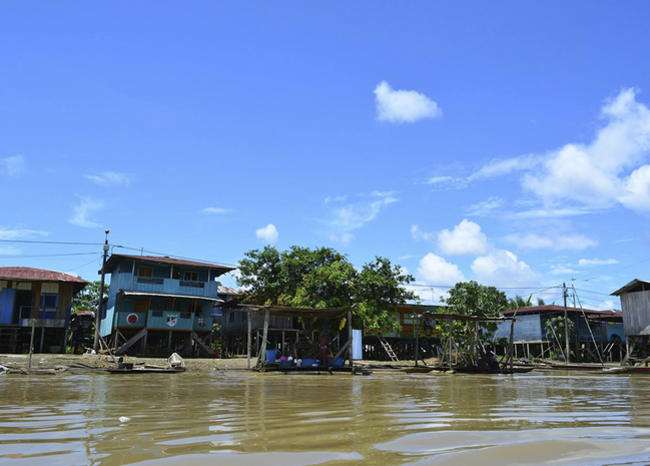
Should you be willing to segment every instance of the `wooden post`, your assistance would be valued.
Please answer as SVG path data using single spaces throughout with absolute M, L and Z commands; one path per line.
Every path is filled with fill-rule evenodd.
M 30 341 L 29 358 L 28 369 L 31 370 L 32 364 L 32 357 L 34 346 L 35 323 L 36 320 L 32 315 L 31 324 L 31 336 Z
M 348 358 L 350 367 L 352 370 L 354 366 L 353 359 L 353 340 L 352 317 L 352 310 L 348 308 L 347 315 L 348 337 L 349 346 L 348 344 Z
M 416 368 L 418 366 L 419 354 L 419 316 L 417 313 L 415 316 L 415 345 L 414 354 L 415 364 Z
M 251 316 L 251 312 L 249 309 L 247 312 L 247 369 L 250 369 L 251 363 L 251 343 L 252 345 L 251 339 L 252 327 Z
M 266 351 L 267 345 L 268 331 L 270 316 L 270 311 L 266 308 L 264 315 L 263 332 L 262 336 L 262 340 L 258 354 L 258 358 L 257 365 L 262 368 L 266 363 Z
M 44 340 L 45 334 L 45 326 L 41 326 L 40 341 L 39 348 L 39 352 L 42 353 L 43 353 Z
M 513 357 L 512 352 L 514 336 L 514 327 L 515 321 L 513 318 L 511 321 L 509 340 L 509 347 L 510 345 L 509 354 L 510 352 L 509 359 L 509 363 L 510 369 L 512 372 L 513 366 Z

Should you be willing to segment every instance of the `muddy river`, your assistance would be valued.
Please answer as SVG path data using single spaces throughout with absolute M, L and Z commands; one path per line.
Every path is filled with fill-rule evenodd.
M 96 374 L 53 376 L 0 376 L 0 464 L 72 465 L 77 464 L 201 464 L 268 465 L 347 464 L 543 464 L 650 464 L 650 376 L 603 376 L 575 373 L 533 373 L 510 376 L 449 375 L 378 373 L 368 376 L 263 375 L 231 371 L 199 374 L 135 376 Z

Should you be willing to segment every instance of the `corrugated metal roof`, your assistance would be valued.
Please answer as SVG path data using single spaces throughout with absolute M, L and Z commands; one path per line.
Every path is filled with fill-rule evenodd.
M 0 279 L 7 280 L 41 281 L 48 282 L 61 282 L 76 283 L 85 286 L 88 282 L 79 277 L 61 272 L 43 269 L 27 267 L 0 267 Z
M 533 306 L 507 310 L 502 313 L 505 315 L 511 315 L 515 313 L 518 315 L 552 313 L 564 313 L 564 307 L 557 305 L 542 305 L 540 306 Z M 602 310 L 602 311 L 584 308 L 585 309 L 571 307 L 567 307 L 567 313 L 578 313 L 582 314 L 583 310 L 589 317 L 622 317 L 622 313 L 611 310 Z
M 106 271 L 110 273 L 119 261 L 124 259 L 135 260 L 152 263 L 185 266 L 201 268 L 215 269 L 223 271 L 223 273 L 236 269 L 236 267 L 223 264 L 195 260 L 166 256 L 132 255 L 122 254 L 112 254 L 107 261 L 106 266 Z
M 611 293 L 612 296 L 618 296 L 624 293 L 631 292 L 646 290 L 650 290 L 650 282 L 638 279 L 634 279 L 619 289 Z

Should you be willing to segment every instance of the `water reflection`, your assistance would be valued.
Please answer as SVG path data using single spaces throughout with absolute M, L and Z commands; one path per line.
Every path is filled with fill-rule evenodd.
M 536 463 L 579 458 L 602 465 L 603 459 L 649 460 L 650 378 L 560 373 L 535 373 L 507 376 L 377 374 L 369 377 L 256 374 L 241 372 L 221 372 L 208 375 L 189 374 L 128 377 L 102 374 L 49 377 L 5 377 L 0 380 L 0 462 L 55 464 L 112 464 L 160 462 L 258 464 L 380 463 L 385 464 L 482 460 L 487 463 L 519 453 Z M 121 423 L 121 415 L 130 419 Z

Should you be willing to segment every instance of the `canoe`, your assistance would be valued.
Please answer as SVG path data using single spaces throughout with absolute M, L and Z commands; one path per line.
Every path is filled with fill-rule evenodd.
M 135 367 L 131 368 L 125 367 L 120 368 L 110 368 L 105 370 L 108 372 L 114 374 L 129 374 L 133 375 L 142 374 L 158 374 L 165 373 L 163 374 L 181 373 L 186 371 L 186 369 L 182 367 L 164 368 L 140 367 Z
M 403 369 L 403 372 L 411 374 L 412 373 L 428 373 L 434 370 L 434 368 L 432 367 L 409 367 L 411 368 L 407 368 Z
M 650 367 L 613 367 L 609 368 L 603 369 L 602 373 L 613 374 L 650 374 Z

